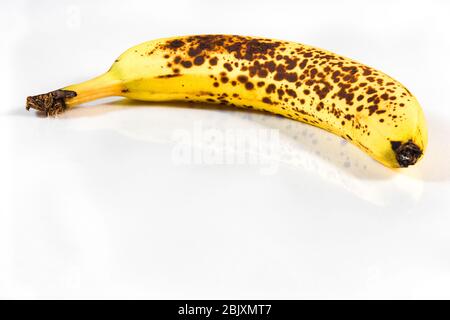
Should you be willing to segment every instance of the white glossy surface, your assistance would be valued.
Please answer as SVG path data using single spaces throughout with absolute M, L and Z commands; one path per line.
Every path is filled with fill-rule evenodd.
M 450 67 L 449 4 L 444 1 L 379 1 L 371 3 L 331 1 L 229 1 L 221 3 L 167 1 L 156 6 L 149 1 L 109 1 L 104 3 L 89 1 L 18 1 L 0 4 L 1 41 L 0 170 L 0 298 L 450 298 L 450 111 L 448 97 Z M 230 33 L 260 35 L 316 45 L 357 59 L 382 70 L 403 82 L 422 102 L 429 124 L 429 148 L 423 161 L 416 166 L 396 173 L 383 167 L 343 140 L 313 127 L 277 117 L 199 105 L 129 103 L 116 99 L 102 100 L 70 111 L 57 119 L 46 119 L 24 110 L 24 98 L 92 77 L 104 71 L 122 51 L 137 43 L 157 37 L 200 33 Z M 239 138 L 239 132 L 277 133 L 280 147 L 273 152 L 257 148 L 238 154 L 226 152 L 232 163 L 210 164 L 212 149 L 221 152 L 227 132 Z M 180 164 L 176 154 L 180 133 L 193 138 L 192 154 L 201 163 Z

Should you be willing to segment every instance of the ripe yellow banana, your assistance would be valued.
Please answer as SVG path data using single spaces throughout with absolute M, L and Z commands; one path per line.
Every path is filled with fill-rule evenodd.
M 155 101 L 181 100 L 217 103 L 252 109 L 263 110 L 317 126 L 341 136 L 353 143 L 387 167 L 406 167 L 413 164 L 422 157 L 427 143 L 427 130 L 423 112 L 417 100 L 402 84 L 383 73 L 367 66 L 325 50 L 287 41 L 230 35 L 200 35 L 158 39 L 135 46 L 123 53 L 114 63 L 108 72 L 93 79 L 44 94 L 27 97 L 27 109 L 32 108 L 54 115 L 78 104 L 107 96 L 122 96 L 136 100 Z

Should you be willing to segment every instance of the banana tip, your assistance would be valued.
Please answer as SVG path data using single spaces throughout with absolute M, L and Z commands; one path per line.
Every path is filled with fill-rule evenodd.
M 52 116 L 62 112 L 66 110 L 66 99 L 75 97 L 77 94 L 76 92 L 67 90 L 56 90 L 51 92 L 43 94 L 32 96 L 27 97 L 26 104 L 26 109 L 28 110 L 31 108 L 44 112 L 48 116 Z
M 392 148 L 396 155 L 396 159 L 400 167 L 404 168 L 410 165 L 414 165 L 417 161 L 422 155 L 422 151 L 419 146 L 418 146 L 411 140 L 403 143 L 396 141 L 391 141 Z

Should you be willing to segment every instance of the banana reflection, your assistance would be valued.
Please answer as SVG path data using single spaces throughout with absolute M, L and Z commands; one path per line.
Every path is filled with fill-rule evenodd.
M 175 130 L 193 131 L 196 124 L 201 123 L 205 129 L 212 128 L 221 131 L 232 129 L 241 130 L 275 129 L 279 132 L 279 146 L 276 158 L 280 165 L 288 167 L 300 172 L 310 172 L 319 176 L 325 181 L 338 186 L 350 192 L 359 198 L 377 205 L 412 205 L 419 200 L 423 191 L 423 181 L 404 175 L 400 170 L 389 169 L 374 161 L 355 146 L 341 138 L 315 127 L 270 114 L 244 111 L 209 105 L 176 103 L 155 104 L 131 102 L 133 106 L 153 106 L 149 108 L 127 108 L 130 103 L 125 100 L 105 105 L 92 106 L 88 108 L 76 108 L 62 115 L 65 119 L 82 117 L 84 121 L 70 121 L 79 129 L 112 129 L 131 138 L 159 143 L 173 144 L 173 134 Z M 202 141 L 196 148 L 222 148 L 214 141 Z M 254 148 L 246 151 L 251 153 L 260 152 Z M 96 117 L 91 117 L 102 114 L 101 121 Z M 160 113 L 156 109 L 164 109 Z

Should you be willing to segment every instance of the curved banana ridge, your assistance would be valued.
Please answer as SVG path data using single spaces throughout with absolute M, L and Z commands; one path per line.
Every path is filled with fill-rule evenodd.
M 355 61 L 322 49 L 287 41 L 232 35 L 195 35 L 154 40 L 130 48 L 117 59 L 108 72 L 94 79 L 45 94 L 27 98 L 27 109 L 32 108 L 54 115 L 78 104 L 107 96 L 122 96 L 143 101 L 160 101 L 179 100 L 214 103 L 267 111 L 316 126 L 337 134 L 356 145 L 375 159 L 388 167 L 406 167 L 416 163 L 423 155 L 427 142 L 427 131 L 423 112 L 417 100 L 402 84 L 381 72 Z

